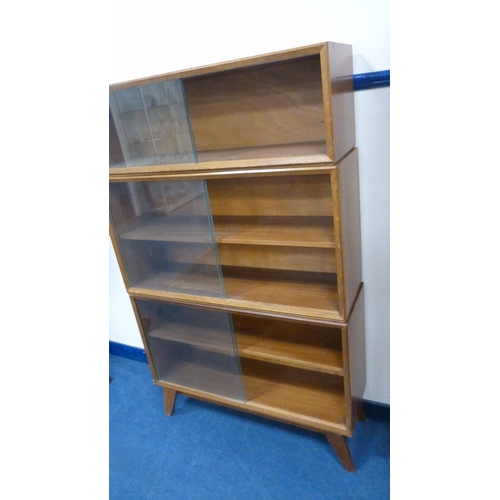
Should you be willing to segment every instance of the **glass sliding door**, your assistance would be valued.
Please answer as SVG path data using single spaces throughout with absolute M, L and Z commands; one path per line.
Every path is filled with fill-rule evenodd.
M 215 297 L 224 297 L 224 291 L 212 221 L 208 203 L 205 180 L 185 181 L 119 182 L 110 184 L 110 215 L 129 285 L 133 287 L 163 291 Z
M 137 87 L 127 88 L 110 92 L 110 168 L 159 165 L 183 163 L 196 163 L 197 159 L 193 143 L 185 100 L 182 80 L 170 80 Z
M 237 352 L 231 316 L 227 313 L 153 301 L 136 299 L 135 301 L 158 379 L 164 382 L 221 396 L 240 401 L 245 401 L 245 394 Z

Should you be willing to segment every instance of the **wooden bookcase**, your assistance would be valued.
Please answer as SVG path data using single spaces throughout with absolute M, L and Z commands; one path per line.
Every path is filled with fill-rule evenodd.
M 356 419 L 362 417 L 361 400 L 365 386 L 364 305 L 362 284 L 357 151 L 355 147 L 351 46 L 327 43 L 158 76 L 110 86 L 110 233 L 127 291 L 130 296 L 155 382 L 163 388 L 166 414 L 172 413 L 177 392 L 324 433 L 347 471 L 355 469 L 344 437 L 352 436 Z

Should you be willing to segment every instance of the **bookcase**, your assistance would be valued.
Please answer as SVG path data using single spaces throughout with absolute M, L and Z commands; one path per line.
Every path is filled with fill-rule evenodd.
M 110 85 L 110 193 L 110 235 L 141 334 L 155 383 L 163 388 L 166 414 L 172 415 L 178 393 L 324 433 L 346 470 L 355 468 L 345 438 L 353 435 L 356 419 L 363 418 L 361 402 L 365 385 L 364 308 L 362 283 L 358 171 L 358 154 L 355 145 L 351 46 L 328 42 L 320 44 L 122 83 Z

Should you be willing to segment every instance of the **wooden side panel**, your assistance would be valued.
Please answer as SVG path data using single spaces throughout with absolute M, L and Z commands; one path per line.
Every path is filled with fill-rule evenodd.
M 354 89 L 353 84 L 353 70 L 352 47 L 348 45 L 328 42 L 321 53 L 323 88 L 325 103 L 325 118 L 327 145 L 327 153 L 334 162 L 338 161 L 350 151 L 355 145 Z
M 365 328 L 365 303 L 364 290 L 362 286 L 356 304 L 349 320 L 348 333 L 348 348 L 349 362 L 348 378 L 350 386 L 352 421 L 351 427 L 354 428 L 355 420 L 357 416 L 356 411 L 359 407 L 359 403 L 363 398 L 366 385 L 366 351 Z
M 366 353 L 365 330 L 365 315 L 364 292 L 362 285 L 359 294 L 348 324 L 346 341 L 343 348 L 344 352 L 344 364 L 347 365 L 346 372 L 346 388 L 347 404 L 349 405 L 347 423 L 348 430 L 353 431 L 359 409 L 359 404 L 363 397 L 366 385 Z
M 359 191 L 358 152 L 356 148 L 340 162 L 336 171 L 338 190 L 337 194 L 340 223 L 340 236 L 337 223 L 336 237 L 342 239 L 338 242 L 337 251 L 342 254 L 337 262 L 337 270 L 341 264 L 342 283 L 339 287 L 339 295 L 344 307 L 343 316 L 347 317 L 355 300 L 362 278 L 361 245 L 360 210 Z M 340 292 L 342 286 L 342 295 Z

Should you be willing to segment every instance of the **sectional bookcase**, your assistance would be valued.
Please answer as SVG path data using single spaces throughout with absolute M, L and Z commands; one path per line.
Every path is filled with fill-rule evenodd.
M 363 416 L 360 402 L 365 387 L 363 286 L 361 280 L 361 255 L 357 150 L 355 146 L 351 46 L 329 42 L 315 45 L 127 82 L 110 86 L 110 196 L 110 234 L 128 294 L 129 294 L 155 382 L 163 388 L 166 414 L 171 415 L 179 393 L 324 433 L 346 470 L 355 470 L 345 438 L 352 436 L 356 419 Z

